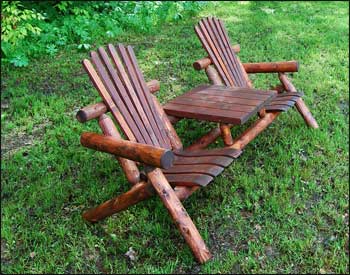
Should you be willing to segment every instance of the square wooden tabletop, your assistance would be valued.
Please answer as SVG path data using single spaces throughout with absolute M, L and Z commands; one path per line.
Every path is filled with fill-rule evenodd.
M 254 115 L 272 100 L 277 95 L 277 91 L 267 90 L 261 90 L 249 88 L 230 87 L 215 85 L 201 85 L 171 100 L 163 106 L 166 113 L 173 116 L 216 122 L 228 123 L 238 125 L 244 124 L 250 117 Z

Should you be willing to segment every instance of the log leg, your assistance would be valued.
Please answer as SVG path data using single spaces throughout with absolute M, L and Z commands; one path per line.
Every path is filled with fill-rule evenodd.
M 302 99 L 303 98 L 299 98 L 295 104 L 295 106 L 303 118 L 306 124 L 311 127 L 316 129 L 319 128 L 317 121 L 315 119 Z M 284 73 L 279 73 L 278 75 L 280 80 L 284 87 L 287 92 L 297 92 L 296 88 L 294 86 Z
M 118 157 L 116 157 L 122 168 L 125 173 L 127 179 L 129 183 L 133 185 L 139 182 L 140 182 L 140 173 L 138 168 L 135 162 L 124 158 Z M 105 136 L 112 136 L 117 138 L 120 139 L 122 138 L 119 133 L 115 125 L 112 120 L 108 115 L 104 114 L 102 114 L 99 118 L 99 125 L 103 132 Z
M 222 123 L 220 123 L 220 129 L 221 133 L 225 146 L 231 146 L 233 142 L 233 141 L 230 128 L 231 128 L 230 125 Z
M 83 218 L 88 221 L 92 222 L 96 222 L 105 218 L 115 213 L 119 212 L 128 208 L 128 207 L 133 205 L 150 197 L 154 194 L 154 190 L 151 184 L 145 182 L 141 182 L 134 185 L 130 190 L 125 193 L 105 202 L 94 208 L 90 209 L 83 213 Z
M 160 197 L 163 203 L 169 212 L 176 225 L 185 239 L 187 243 L 190 247 L 194 255 L 198 262 L 203 263 L 210 259 L 211 255 L 202 238 L 193 222 L 182 205 L 182 204 L 171 187 L 160 169 L 157 168 L 147 173 L 148 177 L 154 188 Z

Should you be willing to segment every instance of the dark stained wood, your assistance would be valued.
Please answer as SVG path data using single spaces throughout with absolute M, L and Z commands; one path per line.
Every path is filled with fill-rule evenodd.
M 225 124 L 221 123 L 220 125 L 220 129 L 223 141 L 225 146 L 228 146 L 232 145 L 233 140 L 232 137 L 230 128 L 229 124 Z
M 146 84 L 149 90 L 149 92 L 153 94 L 154 93 L 160 90 L 160 82 L 157 80 L 153 79 L 153 80 L 148 81 Z
M 249 112 L 253 112 L 257 108 L 256 104 L 245 104 L 246 100 L 241 98 L 235 98 L 229 102 L 223 97 L 217 96 L 206 96 L 206 95 L 199 97 L 195 95 L 189 96 L 190 97 L 182 96 L 178 97 L 171 101 L 171 103 L 176 104 L 194 106 L 210 108 L 214 109 L 227 110 L 235 111 L 244 113 Z M 256 101 L 260 106 L 261 101 L 256 100 Z M 211 100 L 208 99 L 211 98 Z
M 163 124 L 164 128 L 169 139 L 173 150 L 182 150 L 183 146 L 183 145 L 174 128 L 171 122 L 158 101 L 156 97 L 152 95 L 153 103 L 154 101 L 154 106 L 157 110 L 159 114 Z
M 105 218 L 113 214 L 121 211 L 139 202 L 149 198 L 154 195 L 154 190 L 151 184 L 146 182 L 139 182 L 132 187 L 129 191 L 103 203 L 96 207 L 92 208 L 88 210 L 83 213 L 83 218 L 90 222 L 96 222 Z
M 92 149 L 112 154 L 121 157 L 125 158 L 139 162 L 149 165 L 166 169 L 171 167 L 174 160 L 174 156 L 172 151 L 165 149 L 145 144 L 138 143 L 124 140 L 120 140 L 114 137 L 101 135 L 100 134 L 84 132 L 81 136 L 81 144 L 86 147 Z
M 223 85 L 223 82 L 221 78 L 216 69 L 212 66 L 208 66 L 205 70 L 207 76 L 211 84 L 216 85 Z
M 103 102 L 97 102 L 99 103 L 92 104 L 85 107 L 84 107 L 77 112 L 76 117 L 79 122 L 84 123 L 87 121 L 100 117 L 103 113 L 109 112 L 105 103 Z M 160 87 L 160 84 L 158 80 L 152 80 L 146 83 L 148 87 L 150 92 L 153 93 L 158 91 Z
M 224 156 L 233 158 L 237 158 L 241 153 L 241 152 L 242 151 L 231 148 L 220 148 L 216 149 L 212 149 L 208 150 L 201 149 L 203 150 L 195 150 L 187 151 L 189 150 L 181 151 L 174 151 L 174 154 L 178 156 L 185 157 L 192 157 L 197 156 L 195 157 L 210 156 Z
M 141 92 L 141 97 L 146 103 L 146 112 L 150 112 L 149 116 L 152 125 L 156 131 L 157 136 L 161 143 L 164 148 L 171 148 L 170 141 L 161 119 L 160 114 L 157 108 L 153 105 L 155 105 L 142 74 L 140 70 L 133 50 L 131 46 L 127 46 L 127 51 L 131 60 L 131 62 L 135 71 L 139 85 L 140 85 L 142 93 Z M 135 79 L 136 84 L 138 82 Z
M 133 116 L 130 114 L 136 112 L 136 109 L 130 109 L 134 108 L 131 103 L 128 99 L 124 100 L 120 98 L 119 93 L 119 89 L 123 88 L 121 84 L 120 80 L 109 61 L 109 60 L 106 54 L 101 54 L 104 64 L 102 62 L 101 58 L 96 52 L 92 51 L 90 54 L 93 62 L 98 72 L 101 77 L 106 88 L 114 103 L 123 116 L 127 122 L 130 129 L 131 129 L 137 140 L 143 143 L 152 144 L 151 140 L 145 129 L 140 127 L 142 123 L 141 119 L 137 116 Z M 111 79 L 108 70 L 112 77 Z M 101 53 L 101 48 L 99 52 Z M 110 105 L 107 103 L 108 107 Z
M 129 126 L 130 121 L 127 123 L 124 118 L 119 111 L 110 95 L 106 89 L 105 85 L 103 83 L 93 67 L 89 60 L 85 59 L 83 61 L 83 65 L 87 72 L 92 82 L 109 108 L 114 117 L 117 121 L 120 126 L 121 126 L 122 130 L 129 140 L 134 141 L 136 141 L 135 135 Z
M 298 72 L 299 68 L 299 65 L 297 61 L 283 61 L 281 62 L 271 62 L 251 63 L 244 63 L 243 66 L 246 72 L 249 73 L 268 73 L 289 72 Z
M 272 104 L 274 105 L 270 105 L 266 106 L 266 111 L 270 112 L 271 111 L 275 112 L 276 111 L 284 112 L 288 110 L 291 106 L 280 104 Z
M 132 70 L 130 61 L 126 55 L 125 49 L 121 44 L 119 47 L 120 55 L 118 55 L 113 45 L 109 44 L 108 49 L 114 63 L 116 71 L 114 69 L 110 69 L 110 72 L 114 74 L 113 79 L 118 79 L 118 74 L 120 77 L 120 81 L 124 84 L 124 88 L 119 82 L 117 85 L 120 98 L 125 101 L 127 107 L 129 112 L 135 120 L 137 118 L 137 125 L 141 132 L 147 144 L 151 144 L 157 146 L 161 146 L 159 141 L 156 136 L 153 126 L 148 119 L 148 117 L 146 114 L 146 106 L 142 102 L 141 92 L 139 87 L 135 85 L 135 77 L 133 70 Z M 105 56 L 104 60 L 111 65 L 107 59 L 107 55 L 102 47 L 99 50 L 101 56 L 104 52 L 106 57 Z
M 186 151 L 199 150 L 203 148 L 205 148 L 212 143 L 220 136 L 221 136 L 221 131 L 219 127 L 215 127 L 206 134 L 202 136 L 199 138 L 189 146 L 186 149 Z M 231 128 L 234 125 L 230 125 Z
M 154 188 L 158 194 L 173 220 L 176 225 L 189 246 L 198 262 L 203 263 L 210 259 L 212 257 L 201 236 L 196 227 L 187 213 L 185 209 L 176 195 L 174 191 L 169 184 L 166 178 L 163 174 L 160 169 L 155 169 L 147 173 L 147 175 Z
M 213 179 L 213 177 L 208 175 L 202 174 L 197 174 L 191 173 L 193 174 L 165 174 L 166 177 L 170 184 L 177 187 L 198 187 L 196 188 L 207 186 Z
M 302 116 L 307 125 L 315 129 L 319 128 L 317 121 L 315 119 L 302 99 L 303 98 L 299 98 L 296 103 L 295 105 L 297 109 Z M 279 73 L 279 78 L 284 87 L 287 92 L 291 92 L 293 93 L 297 92 L 296 88 L 294 86 L 284 73 Z
M 248 83 L 246 81 L 242 67 L 239 63 L 240 63 L 230 45 L 229 39 L 221 21 L 215 18 L 204 18 L 195 26 L 195 30 L 202 44 L 219 73 L 225 85 L 229 86 L 248 87 Z M 206 64 L 202 62 L 203 65 L 207 65 Z M 198 66 L 202 66 L 199 63 Z
M 138 64 L 135 65 L 131 59 L 129 49 L 120 44 L 118 46 L 118 51 L 120 55 L 125 63 L 126 70 L 128 74 L 130 80 L 135 90 L 135 98 L 133 97 L 133 101 L 137 107 L 137 109 L 144 123 L 145 127 L 150 128 L 149 131 L 151 137 L 155 145 L 159 145 L 166 148 L 166 143 L 163 138 L 154 119 L 153 113 L 149 105 L 148 99 L 145 95 L 144 87 L 141 87 L 142 80 L 137 76 L 136 68 Z M 150 94 L 149 91 L 145 90 L 147 94 Z M 137 106 L 138 102 L 141 105 Z M 108 46 L 113 47 L 112 44 Z M 133 92 L 132 96 L 134 96 Z
M 124 172 L 129 183 L 134 185 L 135 184 L 139 182 L 140 182 L 140 173 L 138 168 L 135 162 L 128 159 L 123 158 L 119 157 L 116 157 L 122 168 Z M 100 116 L 99 121 L 99 125 L 105 136 L 111 136 L 118 139 L 122 139 L 117 129 L 112 120 L 108 115 L 104 114 Z
M 79 122 L 83 123 L 89 120 L 97 118 L 103 114 L 107 112 L 107 108 L 105 104 L 103 102 L 99 102 L 99 103 L 89 105 L 81 109 L 77 112 L 76 117 Z
M 177 104 L 167 103 L 165 107 L 168 114 L 187 118 L 191 118 L 201 120 L 216 122 L 230 123 L 238 125 L 245 123 L 249 119 L 248 115 L 241 112 L 237 112 L 228 110 L 213 109 L 209 109 L 204 107 L 196 107 L 194 110 L 193 106 L 183 105 Z
M 272 123 L 275 118 L 281 113 L 279 112 L 272 112 L 268 113 L 262 118 L 253 123 L 253 125 L 246 130 L 237 138 L 233 141 L 233 145 L 230 147 L 239 150 L 241 150 L 250 142 L 260 133 L 268 126 Z
M 246 73 L 277 73 L 294 72 L 298 72 L 299 70 L 299 64 L 297 61 L 291 60 L 293 61 L 288 61 L 266 62 L 246 63 L 242 63 L 242 65 Z M 204 57 L 195 61 L 192 66 L 197 70 L 206 69 L 209 65 L 213 64 L 212 60 L 208 57 Z
M 163 171 L 164 174 L 204 174 L 215 177 L 216 176 L 220 174 L 224 169 L 223 167 L 214 165 L 204 164 L 183 165 L 179 164 L 181 165 L 175 165 L 172 167 Z
M 261 100 L 257 99 L 249 99 L 240 97 L 237 95 L 234 97 L 221 96 L 205 94 L 200 95 L 200 97 L 196 94 L 193 95 L 185 93 L 179 97 L 175 98 L 177 100 L 181 98 L 192 100 L 197 100 L 199 97 L 199 100 L 204 100 L 208 102 L 218 103 L 221 104 L 221 103 L 228 104 L 232 104 L 232 106 L 236 106 L 238 105 L 255 107 L 259 104 L 261 104 Z
M 241 85 L 240 80 L 241 79 L 235 78 L 235 72 L 234 74 L 235 69 L 231 61 L 223 43 L 224 43 L 221 38 L 219 33 L 215 26 L 215 24 L 212 19 L 213 18 L 207 18 L 206 20 L 202 20 L 202 21 L 208 32 L 211 40 L 212 40 L 213 44 L 216 49 L 218 53 L 218 54 L 222 56 L 223 63 L 224 63 L 227 69 L 228 73 L 228 77 L 231 78 L 236 85 L 239 86 Z
M 193 65 L 194 69 L 198 70 L 205 69 L 210 65 L 213 63 L 209 57 L 206 57 L 204 58 L 199 59 L 193 63 Z M 231 46 L 233 51 L 236 53 L 240 52 L 240 45 L 238 44 L 236 44 Z
M 216 31 L 216 39 L 220 42 L 224 44 L 225 48 L 226 55 L 228 59 L 228 62 L 231 66 L 231 72 L 234 78 L 240 87 L 246 87 L 247 85 L 244 78 L 242 74 L 241 68 L 238 63 L 240 63 L 238 61 L 235 53 L 230 46 L 229 38 L 223 29 L 222 22 L 215 18 L 209 18 L 209 22 L 212 22 L 212 28 L 217 30 Z
M 199 25 L 195 26 L 195 31 L 199 37 L 202 44 L 205 49 L 216 67 L 223 81 L 227 86 L 231 86 L 235 83 L 227 77 L 228 73 L 227 70 L 224 65 L 222 60 L 215 49 L 210 39 L 208 40 L 209 35 L 206 30 L 204 26 L 203 28 L 203 24 L 200 20 Z
M 218 85 L 206 86 L 202 85 L 170 101 L 164 105 L 164 110 L 170 115 L 178 117 L 184 117 L 202 120 L 232 124 L 243 124 L 252 116 L 258 112 L 263 106 L 268 104 L 277 93 L 274 91 L 264 91 L 248 88 L 232 88 Z M 227 144 L 231 144 L 228 136 L 226 139 Z M 226 134 L 230 133 L 228 127 L 225 133 Z
M 227 167 L 233 160 L 233 158 L 224 156 L 200 156 L 202 157 L 194 156 L 176 156 L 175 160 L 173 164 L 176 165 L 184 165 L 203 164 L 212 164 L 223 167 Z

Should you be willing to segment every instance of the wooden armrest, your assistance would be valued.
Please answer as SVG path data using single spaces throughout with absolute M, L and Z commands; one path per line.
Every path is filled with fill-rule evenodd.
M 299 66 L 298 62 L 296 61 L 284 61 L 280 62 L 272 62 L 252 63 L 243 63 L 243 66 L 247 73 L 276 73 L 281 72 L 279 73 L 286 72 L 298 72 Z
M 99 134 L 88 132 L 82 133 L 80 141 L 82 145 L 88 148 L 108 153 L 131 160 L 143 163 L 152 166 L 167 169 L 171 167 L 173 163 L 174 159 L 174 153 L 170 150 L 161 148 L 149 145 L 123 140 L 110 136 L 106 136 Z
M 209 57 L 206 57 L 199 59 L 193 63 L 193 67 L 197 70 L 199 70 L 207 68 L 212 62 L 210 58 Z M 236 44 L 231 46 L 234 52 L 236 53 L 240 52 L 240 44 Z
M 83 123 L 92 119 L 98 118 L 98 117 L 107 112 L 109 111 L 103 101 L 98 103 L 92 104 L 85 107 L 81 109 L 77 112 L 76 117 L 79 122 Z M 151 93 L 154 93 L 160 90 L 160 82 L 157 80 L 152 80 L 146 83 Z

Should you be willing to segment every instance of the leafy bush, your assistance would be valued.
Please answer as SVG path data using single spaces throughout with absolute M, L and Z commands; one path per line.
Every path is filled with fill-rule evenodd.
M 206 2 L 201 1 L 197 2 L 193 1 L 170 2 L 154 1 L 124 1 L 114 2 L 92 1 L 60 1 L 56 2 L 30 1 L 17 1 L 13 2 L 2 1 L 2 62 L 10 63 L 16 66 L 28 66 L 28 60 L 45 54 L 53 57 L 63 45 L 72 45 L 81 50 L 87 50 L 91 47 L 91 43 L 102 37 L 114 38 L 124 32 L 151 33 L 164 23 L 180 20 L 186 17 L 195 15 Z

